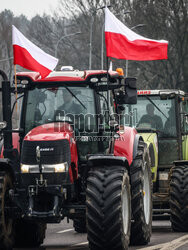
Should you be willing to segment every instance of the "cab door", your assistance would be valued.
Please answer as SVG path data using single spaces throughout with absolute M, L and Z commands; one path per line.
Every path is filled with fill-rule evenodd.
M 188 97 L 185 97 L 181 104 L 182 113 L 181 116 L 181 121 L 182 137 L 182 148 L 183 160 L 188 160 Z

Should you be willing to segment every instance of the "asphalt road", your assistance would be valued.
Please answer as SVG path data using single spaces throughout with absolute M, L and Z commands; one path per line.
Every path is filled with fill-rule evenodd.
M 71 221 L 69 224 L 64 221 L 60 224 L 49 224 L 47 229 L 46 238 L 43 245 L 39 248 L 34 250 L 37 250 L 77 250 L 89 250 L 87 239 L 87 234 L 79 234 L 74 231 L 72 225 Z M 138 246 L 130 247 L 131 250 L 143 249 L 150 250 L 188 250 L 188 234 L 184 233 L 176 233 L 172 232 L 169 221 L 153 221 L 153 231 L 150 243 L 146 246 Z M 23 249 L 26 250 L 28 249 Z

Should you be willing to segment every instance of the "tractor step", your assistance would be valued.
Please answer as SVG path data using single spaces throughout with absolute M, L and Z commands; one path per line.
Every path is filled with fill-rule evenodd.
M 153 215 L 154 215 L 161 214 L 159 215 L 164 214 L 170 214 L 170 209 L 153 209 Z
M 77 205 L 73 204 L 75 205 L 64 205 L 63 208 L 63 215 L 66 216 L 71 219 L 82 217 L 85 217 L 86 213 L 86 209 L 85 205 L 75 204 Z

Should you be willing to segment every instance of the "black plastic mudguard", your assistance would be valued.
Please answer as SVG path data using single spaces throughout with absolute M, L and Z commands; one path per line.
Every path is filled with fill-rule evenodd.
M 87 164 L 89 168 L 93 167 L 104 166 L 110 167 L 115 166 L 123 166 L 128 169 L 129 165 L 128 161 L 125 157 L 110 155 L 90 155 L 88 158 L 88 164 Z
M 183 166 L 188 165 L 188 161 L 186 160 L 177 160 L 179 161 L 175 161 L 172 163 L 176 166 Z
M 12 166 L 11 161 L 7 158 L 0 158 L 0 171 L 7 171 L 14 175 L 13 167 Z
M 141 135 L 137 134 L 136 135 L 134 140 L 133 153 L 133 158 L 134 160 L 137 154 L 138 148 L 138 146 L 139 140 L 144 141 Z

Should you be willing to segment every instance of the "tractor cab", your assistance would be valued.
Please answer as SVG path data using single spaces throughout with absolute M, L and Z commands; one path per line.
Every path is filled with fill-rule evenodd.
M 31 134 L 40 134 L 51 129 L 51 133 L 56 132 L 58 133 L 58 125 L 60 130 L 61 130 L 64 123 L 69 124 L 72 130 L 72 135 L 76 141 L 78 157 L 80 162 L 87 162 L 87 155 L 92 154 L 100 153 L 102 154 L 108 151 L 109 145 L 108 139 L 104 139 L 103 141 L 97 139 L 98 136 L 110 137 L 111 131 L 109 120 L 115 120 L 115 108 L 113 104 L 114 97 L 112 92 L 114 88 L 118 88 L 121 84 L 121 78 L 116 71 L 109 74 L 109 79 L 110 85 L 107 87 L 107 76 L 105 71 L 63 71 L 61 72 L 53 72 L 44 80 L 37 78 L 37 74 L 29 73 L 19 73 L 16 75 L 21 86 L 24 86 L 24 93 L 22 110 L 21 113 L 20 126 L 23 130 L 21 137 L 21 142 L 25 136 L 29 139 Z M 37 140 L 37 135 L 35 135 L 35 140 Z
M 159 158 L 158 161 L 159 166 L 163 167 L 168 168 L 173 164 L 173 161 L 182 159 L 184 153 L 181 146 L 188 127 L 187 122 L 186 124 L 187 104 L 185 94 L 183 91 L 175 90 L 138 90 L 138 99 L 137 104 L 133 105 L 124 105 L 125 110 L 121 121 L 128 126 L 135 127 L 148 141 L 152 134 L 156 134 L 156 137 L 153 139 L 155 148 Z
M 133 244 L 146 244 L 150 241 L 152 220 L 151 177 L 150 162 L 146 144 L 134 128 L 127 127 L 123 129 L 119 129 L 118 116 L 118 110 L 122 104 L 135 103 L 137 94 L 135 78 L 125 79 L 123 75 L 115 71 L 94 70 L 90 71 L 66 70 L 54 72 L 42 80 L 38 72 L 21 72 L 16 74 L 17 84 L 11 86 L 6 76 L 0 71 L 2 77 L 3 115 L 4 123 L 0 123 L 0 127 L 3 133 L 3 144 L 0 161 L 0 221 L 4 222 L 0 236 L 0 244 L 5 249 L 20 246 L 24 248 L 38 246 L 43 243 L 47 223 L 58 223 L 65 218 L 73 220 L 73 225 L 76 232 L 86 232 L 87 225 L 88 240 L 91 249 L 128 249 L 129 241 Z M 18 94 L 20 117 L 19 129 L 12 129 L 12 107 L 16 107 L 16 103 L 11 104 L 11 94 L 15 94 L 16 91 Z M 116 221 L 115 227 L 111 227 L 112 221 Z M 106 231 L 113 228 L 107 235 Z M 105 238 L 100 240 L 102 234 Z
M 121 114 L 121 120 L 122 124 L 136 128 L 139 133 L 141 134 L 148 146 L 151 160 L 154 189 L 154 212 L 159 214 L 170 213 L 169 204 L 170 195 L 169 190 L 170 174 L 175 161 L 181 165 L 188 159 L 188 149 L 187 145 L 188 137 L 188 122 L 187 118 L 188 114 L 188 100 L 185 92 L 178 90 L 167 90 L 164 89 L 160 90 L 139 90 L 138 95 L 137 104 L 133 105 L 124 105 L 124 110 Z

